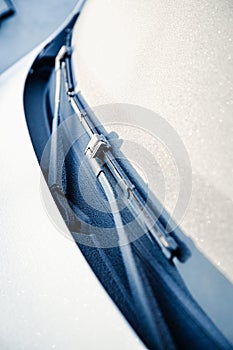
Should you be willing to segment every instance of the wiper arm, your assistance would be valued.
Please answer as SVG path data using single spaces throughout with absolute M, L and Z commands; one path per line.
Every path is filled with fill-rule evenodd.
M 85 153 L 97 178 L 104 171 L 103 164 L 105 164 L 110 172 L 117 182 L 123 194 L 123 199 L 131 213 L 135 216 L 137 221 L 144 231 L 148 233 L 151 238 L 157 242 L 166 257 L 169 259 L 173 258 L 176 254 L 178 250 L 178 245 L 174 238 L 170 235 L 166 229 L 158 219 L 150 207 L 146 205 L 142 197 L 117 161 L 112 152 L 111 144 L 103 134 L 99 133 L 91 117 L 90 108 L 80 92 L 76 92 L 74 86 L 71 63 L 71 52 L 70 39 L 68 34 L 67 45 L 62 46 L 56 58 L 56 72 L 59 82 L 61 70 L 64 72 L 66 91 L 68 97 L 71 103 L 72 107 L 90 138 L 90 140 L 86 148 Z

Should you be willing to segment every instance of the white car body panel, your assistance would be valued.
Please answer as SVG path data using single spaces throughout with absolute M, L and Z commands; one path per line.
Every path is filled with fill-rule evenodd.
M 0 248 L 1 260 L 0 277 L 1 281 L 0 302 L 1 317 L 0 328 L 0 343 L 1 349 L 17 350 L 24 349 L 61 349 L 141 349 L 145 348 L 127 322 L 102 287 L 72 239 L 68 239 L 58 231 L 47 214 L 41 195 L 41 172 L 32 145 L 26 123 L 23 105 L 23 92 L 25 79 L 32 62 L 43 46 L 43 44 L 3 74 L 0 78 L 0 96 L 1 126 L 0 130 L 1 146 L 0 150 L 1 170 L 1 184 L 0 199 L 1 225 Z M 69 235 L 66 228 L 54 203 L 51 198 L 51 203 L 64 230 Z

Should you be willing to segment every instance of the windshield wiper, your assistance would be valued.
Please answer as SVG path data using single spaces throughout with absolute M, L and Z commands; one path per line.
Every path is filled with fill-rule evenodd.
M 85 151 L 85 154 L 88 159 L 97 179 L 101 180 L 101 176 L 105 171 L 103 165 L 107 166 L 109 171 L 115 179 L 121 190 L 123 200 L 143 230 L 148 234 L 151 239 L 156 241 L 166 257 L 170 259 L 177 255 L 178 245 L 174 238 L 168 232 L 155 215 L 152 209 L 145 202 L 133 183 L 131 181 L 114 156 L 110 142 L 103 134 L 98 132 L 96 125 L 91 117 L 90 108 L 80 92 L 76 92 L 73 79 L 71 60 L 71 56 L 70 33 L 68 33 L 66 45 L 62 46 L 56 58 L 55 66 L 56 68 L 56 92 L 55 97 L 56 101 L 55 106 L 55 113 L 53 123 L 53 132 L 58 122 L 58 117 L 60 106 L 60 84 L 62 71 L 64 73 L 66 93 L 71 103 L 73 109 L 83 126 L 90 139 Z M 56 143 L 55 139 L 54 148 Z

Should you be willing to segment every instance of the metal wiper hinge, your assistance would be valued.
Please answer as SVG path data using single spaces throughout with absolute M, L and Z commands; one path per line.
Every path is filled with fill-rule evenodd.
M 90 152 L 91 157 L 96 158 L 103 159 L 106 151 L 111 149 L 111 145 L 103 134 L 99 134 L 95 133 L 91 138 L 85 150 L 85 154 L 89 154 L 87 153 Z

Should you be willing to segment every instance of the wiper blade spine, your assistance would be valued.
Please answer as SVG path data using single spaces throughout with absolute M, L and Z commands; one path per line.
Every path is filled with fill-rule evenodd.
M 118 183 L 124 195 L 125 200 L 142 228 L 147 231 L 158 244 L 162 250 L 165 256 L 169 259 L 174 257 L 178 249 L 178 245 L 174 238 L 168 233 L 166 229 L 155 216 L 152 210 L 146 205 L 145 207 L 143 199 L 118 162 L 112 153 L 112 148 L 110 143 L 103 134 L 98 132 L 95 125 L 90 116 L 89 109 L 90 109 L 80 92 L 76 93 L 72 75 L 70 38 L 67 45 L 62 47 L 57 56 L 56 61 L 56 66 L 63 70 L 65 79 L 66 92 L 74 111 L 79 117 L 80 121 L 90 138 L 90 140 L 86 148 L 85 153 L 89 159 L 96 160 L 91 162 L 94 172 L 97 177 L 103 169 L 101 165 L 105 164 Z

